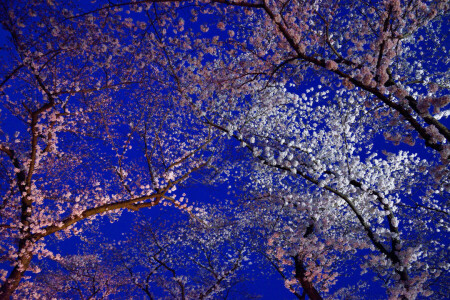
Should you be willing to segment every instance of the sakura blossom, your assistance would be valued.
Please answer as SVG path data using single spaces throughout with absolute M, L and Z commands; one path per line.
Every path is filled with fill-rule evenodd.
M 449 3 L 445 0 L 322 1 L 241 0 L 183 1 L 39 1 L 5 0 L 0 7 L 1 36 L 0 91 L 0 262 L 0 299 L 133 297 L 203 299 L 243 294 L 249 278 L 271 277 L 291 298 L 330 299 L 365 298 L 372 288 L 389 299 L 445 298 L 448 294 L 448 239 L 450 167 L 448 24 Z M 104 220 L 120 225 L 128 214 L 134 215 L 134 228 L 109 241 Z M 68 254 L 59 247 L 74 239 L 82 246 L 77 253 Z M 353 284 L 344 279 L 346 275 L 361 281 Z M 152 212 L 165 212 L 155 220 Z M 198 191 L 213 191 L 207 195 Z

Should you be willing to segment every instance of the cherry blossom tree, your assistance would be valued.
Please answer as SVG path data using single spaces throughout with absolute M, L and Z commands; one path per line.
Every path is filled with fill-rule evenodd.
M 97 255 L 74 255 L 63 257 L 57 262 L 57 266 L 46 266 L 46 270 L 51 270 L 51 272 L 40 273 L 33 282 L 28 282 L 29 287 L 19 290 L 18 296 L 24 298 L 42 298 L 46 299 L 59 298 L 72 298 L 77 297 L 81 299 L 102 299 L 117 295 L 129 295 L 127 288 L 130 284 L 124 276 L 124 270 L 119 268 Z
M 191 299 L 227 298 L 238 290 L 239 286 L 258 272 L 270 276 L 276 271 L 281 274 L 286 286 L 293 290 L 296 282 L 290 283 L 288 279 L 289 267 L 282 258 L 286 244 L 283 249 L 274 245 L 274 238 L 286 229 L 286 222 L 299 221 L 296 225 L 303 226 L 305 220 L 299 217 L 298 210 L 293 210 L 273 197 L 267 195 L 263 195 L 256 200 L 257 204 L 250 207 L 247 201 L 239 202 L 240 209 L 229 203 L 218 210 L 216 206 L 205 209 L 197 209 L 200 220 L 181 221 L 174 224 L 161 224 L 166 220 L 140 221 L 135 231 L 127 240 L 114 243 L 105 243 L 100 255 L 91 253 L 98 253 L 98 245 L 92 245 L 87 250 L 90 254 L 70 256 L 60 259 L 61 271 L 52 269 L 38 275 L 32 290 L 35 296 L 60 298 L 72 294 L 79 294 L 81 298 L 88 298 L 95 292 L 97 297 L 108 296 L 120 297 L 126 292 L 135 296 L 144 294 L 150 299 L 165 297 L 171 298 Z M 296 273 L 296 277 L 303 280 L 302 285 L 306 295 L 313 299 L 321 299 L 319 294 L 305 274 Z M 311 224 L 306 230 L 305 237 L 313 233 Z M 304 299 L 304 295 L 294 292 L 298 298 Z M 300 258 L 296 258 L 296 266 L 301 264 Z M 336 270 L 342 265 L 334 264 Z M 310 245 L 311 250 L 318 245 Z M 111 280 L 118 277 L 122 280 Z M 320 298 L 314 298 L 314 293 Z
M 359 249 L 368 249 L 374 252 L 370 260 L 363 264 L 363 269 L 370 268 L 384 278 L 388 293 L 393 297 L 414 298 L 419 294 L 428 295 L 433 292 L 425 287 L 435 279 L 437 273 L 435 261 L 444 255 L 446 242 L 435 234 L 448 220 L 448 179 L 445 168 L 439 162 L 434 163 L 403 151 L 377 153 L 373 144 L 373 134 L 380 125 L 369 116 L 362 113 L 363 106 L 347 104 L 341 100 L 350 98 L 360 101 L 354 92 L 330 96 L 328 88 L 322 88 L 314 94 L 310 88 L 302 98 L 281 88 L 265 89 L 277 102 L 269 107 L 263 105 L 267 95 L 260 93 L 254 96 L 255 104 L 251 109 L 240 112 L 237 105 L 233 115 L 243 114 L 242 118 L 235 118 L 232 124 L 226 117 L 210 119 L 209 123 L 239 142 L 244 149 L 254 156 L 255 166 L 243 165 L 244 170 L 253 170 L 248 189 L 257 191 L 268 190 L 275 195 L 284 195 L 286 204 L 299 210 L 298 219 L 304 213 L 315 221 L 303 223 L 298 232 L 294 226 L 289 225 L 280 233 L 273 234 L 271 244 L 277 245 L 277 253 L 273 254 L 278 262 L 290 262 L 290 258 L 312 258 L 307 277 L 309 282 L 325 280 L 326 285 L 332 284 L 337 274 L 327 273 L 324 267 L 330 260 L 330 255 L 341 258 L 345 255 L 334 256 L 333 252 L 355 251 Z M 320 229 L 320 236 L 307 234 L 309 225 Z M 303 279 L 292 278 L 288 286 Z M 431 240 L 435 241 L 436 246 L 428 247 Z M 294 260 L 301 271 L 301 261 Z M 328 98 L 326 106 L 319 104 Z M 337 228 L 343 228 L 340 235 Z M 322 253 L 317 249 L 325 249 Z
M 176 187 L 210 163 L 215 150 L 208 146 L 215 137 L 208 126 L 201 122 L 190 105 L 180 105 L 183 99 L 177 82 L 171 79 L 176 69 L 177 45 L 162 44 L 157 34 L 146 31 L 146 25 L 155 17 L 136 27 L 120 21 L 120 17 L 106 13 L 90 14 L 73 19 L 70 3 L 2 2 L 1 21 L 7 37 L 3 55 L 8 55 L 1 68 L 2 128 L 0 146 L 2 171 L 1 238 L 2 265 L 1 276 L 1 297 L 7 299 L 18 287 L 26 271 L 40 271 L 32 262 L 33 257 L 60 258 L 46 248 L 46 237 L 53 235 L 64 238 L 87 229 L 95 217 L 106 214 L 115 220 L 123 209 L 136 210 L 151 207 L 166 202 L 190 214 L 191 207 L 174 198 Z M 150 50 L 144 54 L 136 51 L 136 40 Z
M 395 143 L 402 142 L 413 145 L 417 137 L 424 140 L 426 146 L 439 152 L 445 164 L 448 158 L 448 144 L 449 134 L 448 125 L 440 120 L 448 117 L 448 112 L 440 110 L 449 103 L 446 47 L 449 37 L 444 33 L 448 19 L 448 1 L 393 1 L 331 1 L 212 1 L 211 5 L 198 11 L 216 15 L 221 21 L 209 25 L 228 31 L 228 36 L 217 48 L 227 45 L 231 58 L 238 53 L 246 53 L 240 60 L 230 59 L 223 67 L 215 71 L 211 81 L 229 82 L 224 89 L 236 88 L 246 82 L 259 79 L 275 84 L 304 83 L 313 80 L 320 81 L 325 85 L 334 84 L 335 88 L 356 89 L 361 97 L 365 99 L 361 104 L 367 107 L 366 111 L 376 118 L 384 118 L 387 126 L 384 136 Z M 252 24 L 247 27 L 240 24 Z M 217 90 L 213 87 L 211 93 Z
M 414 298 L 419 294 L 428 295 L 432 292 L 424 288 L 438 270 L 426 271 L 435 261 L 427 256 L 441 257 L 445 250 L 445 239 L 438 242 L 435 231 L 444 226 L 448 217 L 448 127 L 439 121 L 448 114 L 439 110 L 448 103 L 448 80 L 440 62 L 447 66 L 443 28 L 449 10 L 446 2 L 423 3 L 388 1 L 372 4 L 356 1 L 343 1 L 335 3 L 288 1 L 250 2 L 216 1 L 198 11 L 216 14 L 221 21 L 209 26 L 228 31 L 228 40 L 208 52 L 225 56 L 226 63 L 207 66 L 204 76 L 210 79 L 202 94 L 204 103 L 212 103 L 205 117 L 206 122 L 238 141 L 270 170 L 263 173 L 272 178 L 273 169 L 281 171 L 281 179 L 277 179 L 283 191 L 298 190 L 299 183 L 295 180 L 292 187 L 285 182 L 290 177 L 299 178 L 317 193 L 311 199 L 327 197 L 324 206 L 335 210 L 328 214 L 321 212 L 316 215 L 332 220 L 332 216 L 339 216 L 336 222 L 342 222 L 342 214 L 349 216 L 349 228 L 356 230 L 354 221 L 370 243 L 365 246 L 378 252 L 371 265 L 384 277 L 391 297 Z M 385 158 L 378 157 L 373 142 L 379 133 L 395 144 L 403 142 L 413 147 L 417 135 L 425 141 L 425 146 L 440 152 L 440 163 L 433 157 L 423 160 L 404 151 L 384 152 Z M 321 79 L 319 83 L 305 89 L 308 93 L 318 86 L 320 92 L 312 97 L 304 95 L 305 77 Z M 422 261 L 416 264 L 419 270 L 412 266 L 423 252 L 421 246 L 427 239 L 436 241 L 439 246 L 429 248 Z M 415 39 L 425 31 L 434 38 L 415 46 Z M 336 213 L 336 207 L 330 204 L 333 198 L 345 206 L 344 212 Z M 270 181 L 275 179 L 254 179 L 251 183 Z M 431 45 L 429 56 L 420 52 Z M 221 51 L 224 44 L 234 50 Z M 307 210 L 318 206 L 315 200 Z M 420 67 L 416 74 L 411 65 Z M 296 193 L 309 195 L 303 189 Z M 432 114 L 429 109 L 432 104 L 435 108 Z M 237 53 L 245 53 L 234 60 Z M 415 273 L 415 279 L 410 278 L 410 273 Z M 409 219 L 411 215 L 416 216 L 414 221 Z M 410 248 L 401 250 L 408 243 Z M 301 196 L 297 202 L 305 202 Z
M 126 247 L 126 249 L 133 248 L 132 252 L 120 250 L 117 252 L 118 260 L 128 270 L 131 281 L 151 299 L 161 297 L 158 293 L 158 289 L 170 298 L 191 299 L 207 299 L 216 298 L 221 295 L 228 294 L 233 286 L 243 279 L 236 276 L 243 265 L 249 254 L 245 239 L 240 239 L 236 236 L 243 233 L 233 228 L 233 224 L 223 219 L 207 226 L 196 221 L 190 224 L 182 223 L 175 226 L 167 226 L 145 224 L 141 225 L 137 234 L 141 247 Z M 137 243 L 134 238 L 125 243 Z M 203 222 L 213 216 L 211 213 Z M 215 218 L 220 217 L 216 213 Z
M 193 215 L 189 206 L 175 196 L 177 187 L 198 172 L 215 179 L 239 183 L 255 199 L 265 195 L 267 205 L 293 210 L 283 223 L 264 231 L 262 252 L 296 296 L 320 299 L 340 277 L 335 267 L 348 268 L 348 262 L 367 256 L 361 268 L 378 275 L 390 296 L 410 299 L 442 292 L 442 273 L 448 273 L 445 237 L 435 233 L 448 228 L 449 165 L 448 92 L 449 87 L 446 26 L 448 22 L 448 1 L 395 0 L 373 1 L 236 1 L 232 0 L 188 1 L 145 0 L 91 3 L 81 6 L 69 1 L 1 1 L 1 20 L 8 41 L 0 52 L 5 57 L 0 72 L 2 127 L 0 146 L 2 170 L 1 243 L 2 259 L 13 266 L 2 271 L 2 297 L 7 298 L 17 289 L 26 270 L 39 271 L 32 262 L 34 255 L 60 259 L 44 246 L 48 235 L 68 236 L 86 229 L 94 217 L 105 213 L 116 219 L 123 209 L 137 210 L 167 202 Z M 171 232 L 152 241 L 172 243 Z M 259 212 L 258 201 L 248 201 L 251 213 Z M 384 139 L 394 144 L 408 144 L 392 149 Z M 346 266 L 335 262 L 345 258 Z
M 239 238 L 244 233 L 242 226 L 238 226 L 227 218 L 223 218 L 225 212 L 211 209 L 207 212 L 198 209 L 198 216 L 202 216 L 201 222 L 194 219 L 179 221 L 169 224 L 167 220 L 157 218 L 151 221 L 139 221 L 133 233 L 125 240 L 104 244 L 102 251 L 86 248 L 90 252 L 95 254 L 70 256 L 62 259 L 59 263 L 65 272 L 48 271 L 39 275 L 36 281 L 34 292 L 39 291 L 42 298 L 52 296 L 58 298 L 73 294 L 79 294 L 81 298 L 91 298 L 93 292 L 97 293 L 96 297 L 105 297 L 109 295 L 119 297 L 126 292 L 131 296 L 144 296 L 150 299 L 162 298 L 179 299 L 211 299 L 231 294 L 234 286 L 246 280 L 239 275 L 249 259 L 249 238 Z

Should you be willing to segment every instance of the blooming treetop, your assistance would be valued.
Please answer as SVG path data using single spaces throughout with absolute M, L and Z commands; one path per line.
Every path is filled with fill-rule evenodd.
M 279 208 L 280 203 L 293 211 L 286 224 L 267 233 L 266 257 L 284 277 L 286 286 L 300 297 L 299 286 L 312 298 L 328 291 L 340 274 L 330 267 L 335 258 L 371 251 L 362 267 L 380 275 L 391 297 L 412 298 L 437 290 L 432 285 L 448 267 L 437 262 L 445 255 L 446 237 L 435 233 L 446 228 L 448 220 L 449 169 L 448 88 L 445 23 L 448 18 L 448 1 L 392 0 L 368 2 L 354 0 L 336 1 L 245 1 L 223 0 L 201 1 L 145 1 L 91 3 L 84 6 L 62 1 L 4 1 L 0 20 L 8 38 L 1 54 L 6 57 L 0 69 L 2 129 L 0 148 L 3 169 L 1 219 L 2 257 L 13 266 L 2 271 L 2 297 L 9 297 L 17 288 L 26 270 L 33 270 L 32 260 L 35 255 L 59 258 L 45 248 L 45 237 L 54 234 L 67 236 L 82 230 L 78 223 L 104 213 L 114 214 L 125 208 L 132 210 L 155 206 L 164 200 L 190 213 L 192 209 L 175 196 L 177 186 L 212 164 L 220 175 L 218 179 L 233 181 L 231 174 L 237 173 L 247 192 Z M 394 144 L 406 143 L 409 148 L 382 151 L 386 146 L 378 142 L 381 135 Z M 290 264 L 295 276 L 281 270 Z
M 103 12 L 81 16 L 72 21 L 73 13 L 69 4 L 62 7 L 50 1 L 44 3 L 13 2 L 2 5 L 1 21 L 8 38 L 3 55 L 9 58 L 2 63 L 1 101 L 2 127 L 0 146 L 2 170 L 1 241 L 2 262 L 11 264 L 11 269 L 2 263 L 1 278 L 1 298 L 8 298 L 18 286 L 26 270 L 40 271 L 29 264 L 34 256 L 60 258 L 46 248 L 46 237 L 54 234 L 64 237 L 80 233 L 100 214 L 109 214 L 115 219 L 123 209 L 137 210 L 168 202 L 189 213 L 192 208 L 183 199 L 175 199 L 176 186 L 211 162 L 210 142 L 215 138 L 209 127 L 200 121 L 192 107 L 179 105 L 184 100 L 181 88 L 172 79 L 176 67 L 173 62 L 177 47 L 170 50 L 169 44 L 162 44 L 158 36 L 147 32 L 144 25 L 136 28 L 120 21 L 119 17 Z M 136 48 L 145 45 L 150 51 L 137 53 Z M 85 218 L 90 220 L 78 226 Z

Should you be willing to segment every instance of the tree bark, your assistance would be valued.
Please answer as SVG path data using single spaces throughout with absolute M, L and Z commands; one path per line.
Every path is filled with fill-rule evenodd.
M 305 277 L 306 270 L 302 261 L 299 256 L 300 255 L 296 255 L 294 258 L 295 264 L 295 278 L 300 282 L 303 289 L 307 296 L 312 300 L 322 300 L 322 298 L 317 290 L 316 290 L 311 282 Z
M 298 253 L 297 255 L 293 257 L 295 264 L 295 277 L 300 283 L 304 292 L 311 300 L 322 300 L 322 298 L 318 291 L 314 288 L 313 284 L 309 281 L 305 275 L 306 273 L 306 269 L 301 258 L 300 257 Z M 307 228 L 305 233 L 304 236 L 305 238 L 312 234 L 314 230 L 314 222 L 312 222 Z
M 0 289 L 0 300 L 6 300 L 10 298 L 19 285 L 24 273 L 28 268 L 30 263 L 33 256 L 31 253 L 24 253 L 18 260 L 18 265 L 16 265 L 5 282 Z

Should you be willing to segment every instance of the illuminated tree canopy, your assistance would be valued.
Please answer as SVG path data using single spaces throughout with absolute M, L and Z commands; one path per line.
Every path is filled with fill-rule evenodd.
M 262 277 L 278 278 L 281 287 L 297 299 L 360 299 L 375 289 L 381 299 L 443 299 L 449 295 L 448 231 L 450 184 L 450 119 L 449 2 L 445 0 L 207 0 L 203 1 L 161 0 L 124 1 L 0 0 L 0 98 L 0 299 L 85 299 L 137 297 L 183 299 L 252 298 L 259 292 L 245 289 L 245 282 Z M 108 239 L 103 219 L 121 224 L 125 210 L 135 214 L 135 228 Z M 76 238 L 77 254 L 69 254 L 58 247 Z M 156 218 L 150 212 L 160 210 L 167 212 Z M 213 197 L 195 191 L 214 190 Z

